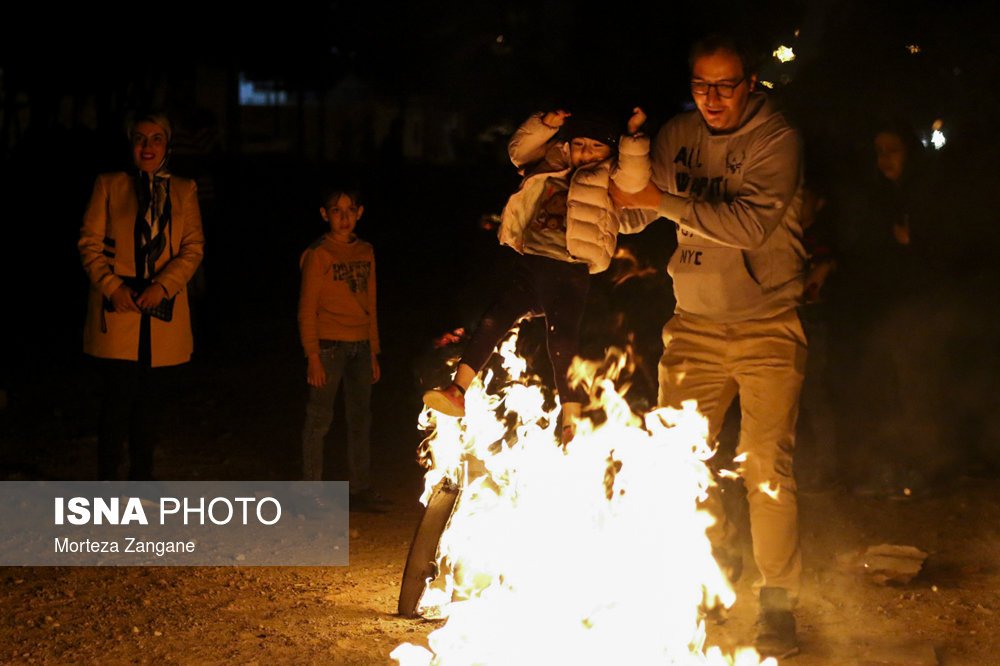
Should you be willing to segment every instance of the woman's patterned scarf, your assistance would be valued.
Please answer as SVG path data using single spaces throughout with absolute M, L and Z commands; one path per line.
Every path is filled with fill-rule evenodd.
M 168 245 L 171 222 L 170 175 L 164 168 L 151 175 L 141 170 L 134 179 L 135 190 L 138 202 L 136 225 L 136 267 L 137 277 L 149 279 L 156 275 L 156 263 Z

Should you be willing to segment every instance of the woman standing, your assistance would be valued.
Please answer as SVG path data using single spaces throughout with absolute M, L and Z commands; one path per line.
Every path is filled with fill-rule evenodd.
M 947 292 L 948 230 L 956 228 L 950 212 L 940 204 L 951 200 L 937 187 L 921 142 L 906 122 L 896 121 L 880 125 L 872 138 L 873 180 L 864 191 L 854 227 L 848 222 L 839 279 L 840 312 L 835 337 L 841 347 L 838 362 L 844 412 L 842 419 L 845 473 L 855 493 L 905 500 L 927 491 L 929 483 L 952 463 L 951 446 L 944 441 L 940 408 L 943 382 L 931 370 L 949 366 L 947 318 L 940 316 L 954 299 Z
M 161 368 L 189 362 L 193 346 L 186 286 L 202 259 L 204 241 L 195 183 L 191 180 L 172 176 L 166 169 L 172 126 L 163 114 L 139 116 L 128 128 L 135 171 L 99 175 L 84 216 L 78 248 L 91 284 L 84 335 L 84 352 L 98 359 L 104 386 L 98 438 L 100 480 L 147 480 L 152 478 L 153 444 L 150 415 L 163 404 L 150 400 L 150 389 L 162 374 Z

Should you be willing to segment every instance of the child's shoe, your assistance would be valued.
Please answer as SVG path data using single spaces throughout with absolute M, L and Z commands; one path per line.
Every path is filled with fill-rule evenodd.
M 426 391 L 423 395 L 423 401 L 426 406 L 445 415 L 455 417 L 465 417 L 465 403 L 464 392 L 458 385 L 453 383 L 445 389 L 434 389 Z
M 567 402 L 562 405 L 561 418 L 561 443 L 564 447 L 570 443 L 575 437 L 578 423 L 581 417 L 582 409 L 582 405 L 578 403 Z
M 561 431 L 561 444 L 565 447 L 575 438 L 576 432 L 576 428 L 575 424 L 567 423 L 563 423 Z

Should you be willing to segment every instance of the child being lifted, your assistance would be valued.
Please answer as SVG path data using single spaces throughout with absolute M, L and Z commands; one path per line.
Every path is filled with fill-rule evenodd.
M 465 391 L 486 364 L 498 342 L 520 318 L 528 315 L 545 317 L 547 348 L 562 409 L 562 443 L 571 441 L 586 397 L 581 388 L 569 386 L 568 372 L 579 347 L 579 333 L 592 275 L 605 270 L 614 255 L 621 213 L 609 198 L 608 186 L 612 178 L 619 188 L 631 192 L 641 190 L 649 179 L 649 138 L 637 133 L 647 117 L 637 106 L 627 124 L 628 134 L 619 138 L 615 123 L 599 116 L 575 116 L 562 109 L 533 115 L 521 125 L 508 145 L 509 156 L 523 177 L 520 187 L 508 200 L 501 217 L 499 241 L 519 252 L 503 293 L 484 314 L 469 341 L 450 386 L 425 392 L 422 400 L 430 408 L 450 416 L 465 416 Z

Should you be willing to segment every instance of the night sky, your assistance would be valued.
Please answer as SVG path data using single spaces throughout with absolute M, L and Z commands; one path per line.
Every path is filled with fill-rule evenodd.
M 625 11 L 610 4 L 602 10 L 585 10 L 568 0 L 410 3 L 380 2 L 282 2 L 268 7 L 268 12 L 239 11 L 186 1 L 154 6 L 131 4 L 74 5 L 56 12 L 32 3 L 7 12 L 2 57 L 6 85 L 51 94 L 121 85 L 161 71 L 177 75 L 194 63 L 231 64 L 255 77 L 281 79 L 314 87 L 333 83 L 351 71 L 394 95 L 442 93 L 457 103 L 514 110 L 562 95 L 596 94 L 605 99 L 626 99 L 664 106 L 665 114 L 685 95 L 685 54 L 692 39 L 709 30 L 722 29 L 736 33 L 764 55 L 781 43 L 792 44 L 799 29 L 800 78 L 816 77 L 831 86 L 894 95 L 908 90 L 913 94 L 958 93 L 991 80 L 999 56 L 984 47 L 996 28 L 992 2 L 864 2 L 853 0 L 686 3 L 639 3 Z M 920 57 L 909 57 L 903 46 L 920 45 Z

